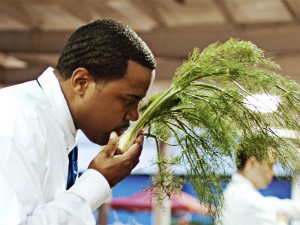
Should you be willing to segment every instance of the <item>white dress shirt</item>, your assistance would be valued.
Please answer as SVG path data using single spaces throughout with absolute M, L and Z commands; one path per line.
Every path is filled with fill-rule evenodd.
M 268 197 L 264 196 L 254 187 L 252 183 L 241 175 L 235 174 L 232 179 L 227 186 L 223 194 L 224 198 L 223 207 L 221 207 L 220 215 L 219 219 L 222 221 L 217 221 L 216 225 L 277 225 L 282 224 L 278 219 L 279 216 L 283 216 L 290 219 L 300 219 L 300 203 L 289 199 L 280 199 L 276 197 Z
M 53 72 L 53 68 L 49 68 L 38 78 L 39 84 L 36 80 L 6 88 L 0 89 L 0 225 L 19 225 L 23 224 L 34 225 L 90 225 L 95 223 L 92 211 L 106 201 L 111 192 L 108 182 L 101 174 L 94 170 L 90 169 L 83 173 L 70 190 L 66 191 L 66 187 L 68 168 L 68 154 L 76 144 L 76 130 L 68 107 L 58 81 Z

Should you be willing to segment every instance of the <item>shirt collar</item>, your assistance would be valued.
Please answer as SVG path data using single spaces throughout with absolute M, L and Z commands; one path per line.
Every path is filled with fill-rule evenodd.
M 65 137 L 66 146 L 68 153 L 75 147 L 76 143 L 76 137 L 77 131 L 74 124 L 70 111 L 63 93 L 60 86 L 59 82 L 54 73 L 54 69 L 50 67 L 44 71 L 42 75 L 38 77 L 38 81 L 40 85 L 47 97 L 50 103 L 57 120 L 61 126 Z
M 256 189 L 252 183 L 247 179 L 243 176 L 239 174 L 234 174 L 232 177 L 232 183 L 237 184 L 237 183 L 245 185 L 255 190 L 256 190 Z

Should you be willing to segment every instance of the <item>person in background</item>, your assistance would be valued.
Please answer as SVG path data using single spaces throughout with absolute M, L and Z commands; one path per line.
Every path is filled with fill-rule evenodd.
M 267 197 L 262 195 L 258 190 L 266 188 L 270 183 L 274 175 L 273 165 L 275 161 L 275 158 L 272 150 L 273 148 L 271 144 L 264 143 L 260 140 L 253 138 L 252 142 L 257 144 L 252 147 L 242 142 L 236 153 L 236 161 L 238 173 L 233 175 L 231 180 L 228 184 L 223 193 L 223 198 L 219 207 L 219 213 L 216 217 L 217 225 L 280 225 L 287 224 L 288 219 L 300 220 L 300 202 L 297 202 L 290 199 L 280 199 L 276 197 L 269 196 Z
M 95 224 L 93 213 L 111 194 L 111 188 L 131 173 L 132 169 L 138 164 L 143 144 L 143 134 L 140 133 L 128 151 L 121 155 L 115 154 L 118 148 L 118 137 L 129 127 L 130 122 L 138 119 L 138 104 L 145 96 L 154 78 L 156 65 L 154 57 L 149 48 L 132 29 L 118 21 L 112 19 L 94 20 L 80 27 L 71 35 L 61 53 L 55 68 L 49 67 L 35 80 L 9 87 L 0 89 L 0 224 L 7 225 L 88 225 Z M 75 166 L 71 172 L 76 172 L 76 155 L 71 157 L 76 149 L 76 134 L 78 129 L 82 130 L 89 140 L 100 145 L 106 145 L 92 161 L 87 169 L 67 191 L 68 167 Z M 73 161 L 69 162 L 68 155 Z

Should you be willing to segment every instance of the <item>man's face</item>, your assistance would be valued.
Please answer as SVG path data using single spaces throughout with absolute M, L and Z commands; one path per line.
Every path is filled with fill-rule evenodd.
M 103 145 L 107 144 L 109 136 L 112 131 L 116 131 L 119 136 L 129 127 L 131 121 L 135 121 L 139 118 L 138 111 L 138 104 L 145 96 L 154 78 L 154 72 L 147 68 L 133 61 L 129 61 L 126 75 L 121 79 L 109 82 L 105 84 L 97 86 L 95 83 L 89 87 L 84 95 L 83 100 L 81 100 L 81 105 L 77 108 L 76 119 L 76 126 L 83 131 L 88 138 L 95 143 Z
M 273 167 L 274 161 L 264 159 L 260 161 L 257 160 L 253 167 L 253 182 L 257 189 L 259 189 L 266 188 L 271 182 L 274 176 L 274 172 Z

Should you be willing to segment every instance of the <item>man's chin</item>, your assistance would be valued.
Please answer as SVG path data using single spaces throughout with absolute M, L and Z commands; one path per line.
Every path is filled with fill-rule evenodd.
M 84 132 L 82 129 L 82 131 L 84 134 L 89 140 L 90 141 L 94 143 L 94 144 L 101 145 L 105 145 L 107 144 L 109 139 L 110 134 L 108 131 L 107 133 L 101 132 L 103 134 L 99 135 L 100 132 L 99 131 L 97 136 L 96 132 L 92 133 L 92 135 L 89 134 L 91 133 Z
M 104 135 L 100 137 L 98 137 L 94 140 L 90 140 L 94 143 L 102 146 L 107 145 L 107 142 L 108 144 L 110 134 L 106 134 L 108 135 Z

